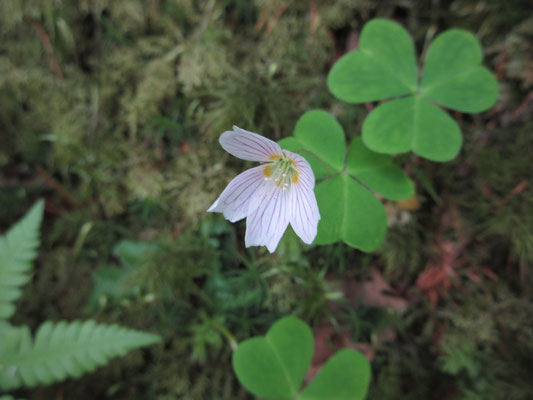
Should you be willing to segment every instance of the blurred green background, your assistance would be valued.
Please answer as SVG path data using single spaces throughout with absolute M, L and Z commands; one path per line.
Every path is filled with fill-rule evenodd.
M 165 343 L 134 352 L 86 377 L 15 394 L 31 399 L 252 399 L 240 387 L 232 371 L 228 332 L 238 340 L 264 333 L 277 318 L 291 313 L 311 323 L 317 344 L 314 370 L 340 347 L 356 347 L 372 359 L 373 377 L 369 399 L 530 399 L 533 392 L 533 195 L 530 164 L 533 147 L 533 6 L 530 0 L 405 0 L 401 1 L 237 0 L 204 1 L 182 0 L 0 0 L 0 225 L 4 231 L 38 198 L 46 198 L 43 240 L 33 279 L 20 302 L 14 323 L 35 326 L 45 320 L 92 318 L 158 333 Z M 433 163 L 407 154 L 397 158 L 416 184 L 417 197 L 402 203 L 386 202 L 390 228 L 385 242 L 375 254 L 365 254 L 341 244 L 321 247 L 306 246 L 290 231 L 272 256 L 262 248 L 244 249 L 244 222 L 231 225 L 220 216 L 205 212 L 232 177 L 249 165 L 223 152 L 217 137 L 234 124 L 277 140 L 291 134 L 298 116 L 312 108 L 328 109 L 341 121 L 349 137 L 359 136 L 367 108 L 336 102 L 325 86 L 326 74 L 338 57 L 356 46 L 361 26 L 375 16 L 402 22 L 414 37 L 419 55 L 439 32 L 452 27 L 473 31 L 484 46 L 485 62 L 500 81 L 500 100 L 494 108 L 480 115 L 453 114 L 464 132 L 465 144 L 458 158 L 451 163 Z

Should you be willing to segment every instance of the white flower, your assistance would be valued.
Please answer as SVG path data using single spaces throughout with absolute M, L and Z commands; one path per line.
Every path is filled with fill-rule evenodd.
M 295 232 L 305 243 L 310 244 L 316 236 L 318 223 L 320 216 L 314 192 L 315 180 L 313 172 L 308 162 L 301 156 L 287 150 L 282 150 L 276 142 L 256 134 L 234 126 L 232 131 L 227 131 L 222 134 L 219 141 L 223 148 L 232 155 L 245 160 L 262 162 L 261 165 L 250 169 L 240 174 L 232 180 L 219 197 L 207 211 L 212 212 L 221 212 L 228 221 L 235 222 L 246 217 L 246 224 L 245 247 L 265 245 L 270 252 L 274 252 L 289 223 Z

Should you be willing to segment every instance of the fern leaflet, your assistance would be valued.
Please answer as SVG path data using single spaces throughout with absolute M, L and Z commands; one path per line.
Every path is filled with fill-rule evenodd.
M 48 384 L 66 379 L 68 377 L 78 377 L 103 365 L 110 359 L 116 356 L 123 355 L 132 349 L 153 344 L 160 341 L 160 337 L 156 335 L 129 329 L 115 325 L 103 325 L 90 320 L 69 323 L 62 321 L 58 323 L 46 322 L 40 326 L 33 341 L 28 327 L 18 328 L 12 328 L 12 337 L 16 337 L 16 346 L 10 346 L 0 347 L 0 390 L 11 390 L 24 386 L 32 387 L 41 384 Z
M 21 286 L 27 282 L 30 278 L 29 273 L 32 267 L 32 262 L 36 256 L 39 243 L 39 229 L 42 219 L 44 207 L 44 202 L 40 199 L 28 212 L 23 218 L 19 221 L 4 235 L 0 237 L 0 319 L 7 319 L 11 317 L 15 310 L 14 302 L 20 297 L 21 291 Z

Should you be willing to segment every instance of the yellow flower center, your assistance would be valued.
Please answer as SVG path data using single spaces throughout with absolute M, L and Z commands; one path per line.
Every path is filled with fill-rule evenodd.
M 291 184 L 296 184 L 298 181 L 298 171 L 295 162 L 290 158 L 283 154 L 281 155 L 275 155 L 270 157 L 270 160 L 265 167 L 263 172 L 266 180 L 272 180 L 276 185 L 284 190 Z

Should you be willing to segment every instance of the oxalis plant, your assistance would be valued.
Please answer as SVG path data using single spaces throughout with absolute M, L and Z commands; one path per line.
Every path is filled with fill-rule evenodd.
M 382 101 L 365 119 L 361 135 L 346 143 L 345 132 L 334 116 L 323 110 L 311 110 L 302 115 L 294 129 L 293 135 L 277 142 L 237 127 L 222 134 L 220 141 L 223 148 L 235 157 L 260 163 L 234 178 L 208 211 L 221 213 L 232 223 L 246 218 L 245 246 L 265 246 L 273 253 L 288 226 L 307 244 L 324 245 L 341 242 L 366 252 L 378 249 L 386 234 L 386 214 L 380 199 L 403 200 L 414 195 L 414 184 L 395 162 L 393 155 L 412 151 L 418 156 L 443 163 L 456 157 L 462 145 L 462 134 L 457 123 L 443 107 L 461 112 L 474 113 L 488 110 L 498 98 L 497 82 L 491 73 L 481 65 L 482 51 L 477 39 L 466 31 L 453 29 L 440 34 L 429 47 L 419 73 L 413 41 L 407 31 L 397 23 L 376 18 L 366 24 L 361 33 L 359 48 L 344 55 L 331 69 L 327 81 L 329 90 L 338 99 L 353 104 Z M 77 377 L 134 348 L 152 344 L 161 339 L 155 335 L 91 321 L 44 322 L 32 337 L 29 328 L 12 326 L 8 321 L 15 311 L 14 302 L 21 296 L 21 288 L 29 279 L 39 240 L 38 231 L 43 212 L 43 202 L 38 202 L 23 219 L 0 238 L 0 392 L 59 381 L 69 377 Z M 274 324 L 265 336 L 255 337 L 234 345 L 233 368 L 241 384 L 254 395 L 271 400 L 357 400 L 365 398 L 370 380 L 370 364 L 362 354 L 352 349 L 344 349 L 333 355 L 313 378 L 307 375 L 314 348 L 312 330 L 302 321 L 294 317 L 285 317 Z
M 459 29 L 451 29 L 439 35 L 428 48 L 423 65 L 419 71 L 413 40 L 405 29 L 396 23 L 382 19 L 375 19 L 365 24 L 360 37 L 359 48 L 341 57 L 328 74 L 327 85 L 332 94 L 340 100 L 354 104 L 386 100 L 371 111 L 364 121 L 361 136 L 357 136 L 347 145 L 343 128 L 331 114 L 322 110 L 312 110 L 305 113 L 296 124 L 293 135 L 277 142 L 237 127 L 222 134 L 220 141 L 223 148 L 234 156 L 261 164 L 236 176 L 208 211 L 222 213 L 231 223 L 246 218 L 245 246 L 265 246 L 273 253 L 289 224 L 306 244 L 324 245 L 340 241 L 366 252 L 374 251 L 383 242 L 387 228 L 385 211 L 380 199 L 404 200 L 414 196 L 414 184 L 395 162 L 393 155 L 411 151 L 420 157 L 439 162 L 449 161 L 456 157 L 462 147 L 462 134 L 458 125 L 444 108 L 473 114 L 493 107 L 498 97 L 498 84 L 492 73 L 481 65 L 483 51 L 473 34 Z M 313 352 L 313 338 L 309 327 L 295 317 L 286 317 L 274 324 L 264 337 L 256 337 L 242 342 L 233 353 L 233 367 L 240 382 L 253 394 L 266 399 L 348 400 L 365 398 L 370 378 L 370 366 L 364 356 L 354 350 L 345 349 L 332 356 L 313 380 L 301 389 Z
M 159 336 L 114 325 L 100 324 L 92 320 L 82 321 L 47 321 L 38 327 L 33 337 L 28 326 L 17 327 L 10 324 L 9 320 L 15 312 L 15 303 L 22 293 L 22 286 L 30 280 L 33 261 L 36 257 L 39 244 L 39 231 L 45 203 L 41 200 L 36 203 L 25 216 L 0 238 L 0 400 L 14 399 L 7 392 L 24 387 L 33 387 L 37 385 L 46 385 L 63 380 L 69 377 L 79 377 L 105 364 L 113 357 L 124 355 L 132 349 L 153 344 L 160 341 Z

